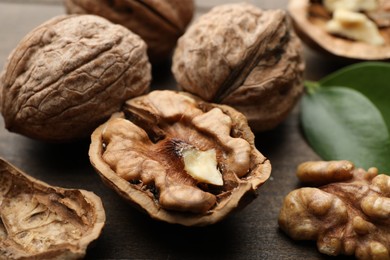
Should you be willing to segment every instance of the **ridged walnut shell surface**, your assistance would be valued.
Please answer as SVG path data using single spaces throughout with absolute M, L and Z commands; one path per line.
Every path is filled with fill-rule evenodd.
M 333 35 L 328 33 L 325 28 L 326 22 L 330 20 L 331 16 L 320 3 L 308 0 L 290 0 L 288 6 L 288 10 L 293 22 L 294 28 L 301 39 L 312 48 L 331 56 L 351 60 L 390 60 L 390 26 L 379 28 L 381 36 L 385 39 L 385 45 L 375 46 L 367 43 L 351 40 Z M 387 10 L 387 21 L 389 21 L 390 14 L 390 10 Z M 379 2 L 384 4 L 388 0 L 384 0 Z
M 101 16 L 115 23 L 123 25 L 141 37 L 147 43 L 148 49 L 148 55 L 152 62 L 158 62 L 167 59 L 171 54 L 176 44 L 177 39 L 183 34 L 187 26 L 190 22 L 193 16 L 194 10 L 194 0 L 141 0 L 119 1 L 97 0 L 65 0 L 64 2 L 68 13 L 73 14 L 93 14 Z
M 187 226 L 204 226 L 218 222 L 235 210 L 244 206 L 255 198 L 257 189 L 269 178 L 271 170 L 270 162 L 254 147 L 254 136 L 250 129 L 244 116 L 229 106 L 208 103 L 187 93 L 167 91 L 153 91 L 147 95 L 132 99 L 127 102 L 123 112 L 115 115 L 93 133 L 89 154 L 91 162 L 106 184 L 139 209 L 149 214 L 152 218 L 170 223 L 175 223 Z M 191 177 L 185 170 L 181 152 L 188 147 L 201 151 L 215 150 L 218 168 L 222 172 L 223 186 L 208 184 Z
M 179 40 L 173 59 L 172 70 L 180 88 L 198 96 L 210 102 L 228 104 L 241 112 L 248 118 L 249 124 L 254 131 L 262 131 L 271 129 L 284 120 L 303 92 L 303 74 L 304 66 L 301 43 L 292 30 L 286 12 L 282 10 L 269 10 L 265 11 L 246 3 L 217 6 L 193 23 Z
M 105 213 L 100 198 L 93 193 L 83 190 L 64 189 L 59 187 L 54 187 L 33 178 L 29 176 L 0 158 L 0 259 L 80 259 L 85 256 L 88 245 L 99 237 L 105 221 Z
M 112 113 L 119 111 L 125 100 L 142 94 L 148 90 L 151 77 L 150 66 L 146 53 L 146 46 L 142 39 L 122 26 L 114 24 L 101 17 L 89 15 L 58 16 L 39 26 L 24 37 L 10 55 L 2 73 L 0 84 L 2 94 L 1 107 L 7 129 L 30 137 L 49 141 L 60 142 L 73 140 L 89 136 L 96 127 L 108 119 Z

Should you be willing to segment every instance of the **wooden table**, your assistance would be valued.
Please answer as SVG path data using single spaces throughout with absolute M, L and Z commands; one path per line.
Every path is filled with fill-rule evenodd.
M 282 201 L 285 195 L 300 185 L 295 176 L 295 170 L 298 164 L 305 161 L 320 159 L 306 142 L 300 128 L 299 119 L 299 106 L 297 106 L 285 122 L 272 131 L 256 135 L 256 147 L 270 159 L 273 167 L 271 178 L 259 190 L 258 198 L 238 213 L 215 225 L 202 228 L 188 228 L 154 221 L 131 207 L 114 192 L 104 185 L 90 164 L 88 156 L 89 140 L 77 143 L 56 145 L 40 142 L 6 131 L 1 117 L 0 122 L 0 156 L 4 158 L 27 173 L 50 184 L 70 188 L 80 188 L 92 191 L 102 198 L 107 216 L 105 228 L 99 239 L 91 245 L 86 255 L 86 259 L 307 259 L 326 259 L 331 258 L 318 253 L 314 242 L 294 242 L 278 229 L 277 220 Z M 60 0 L 20 0 L 8 1 L 0 0 L 0 65 L 4 64 L 6 57 L 24 35 L 38 25 L 50 18 L 65 13 Z M 334 61 L 313 52 L 306 48 L 305 53 L 307 67 L 305 79 L 315 80 L 347 64 L 339 61 Z M 175 85 L 168 64 L 155 73 L 153 88 L 171 88 Z M 264 9 L 277 8 L 286 9 L 288 0 L 258 0 L 251 2 Z M 208 10 L 211 6 L 232 1 L 214 0 L 198 0 L 197 5 L 197 15 Z

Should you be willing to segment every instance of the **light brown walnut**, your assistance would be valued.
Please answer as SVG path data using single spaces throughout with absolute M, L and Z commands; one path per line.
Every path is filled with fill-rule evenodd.
M 89 153 L 91 162 L 104 181 L 126 199 L 155 219 L 188 226 L 203 226 L 218 222 L 236 209 L 243 207 L 256 197 L 256 189 L 267 180 L 271 171 L 270 162 L 254 147 L 254 136 L 247 124 L 245 117 L 231 107 L 208 103 L 187 93 L 167 91 L 154 91 L 146 95 L 129 100 L 126 104 L 123 113 L 115 115 L 93 133 Z
M 172 70 L 180 88 L 198 96 L 209 102 L 220 103 L 229 105 L 240 111 L 246 116 L 253 131 L 262 131 L 271 129 L 284 120 L 303 92 L 303 74 L 304 66 L 301 43 L 292 30 L 286 12 L 282 10 L 270 10 L 264 11 L 252 5 L 246 3 L 219 5 L 202 16 L 191 25 L 183 36 L 179 38 L 177 47 L 174 53 Z
M 326 184 L 317 188 L 305 187 L 290 192 L 285 199 L 279 217 L 279 227 L 295 240 L 316 240 L 318 249 L 322 253 L 330 255 L 337 255 L 341 254 L 352 255 L 359 259 L 390 259 L 390 176 L 379 174 L 377 168 L 371 168 L 366 171 L 360 168 L 355 168 L 350 161 L 338 161 L 322 162 L 305 162 L 298 167 L 298 176 L 301 181 L 315 185 Z
M 93 193 L 83 190 L 66 189 L 50 186 L 27 175 L 0 158 L 0 259 L 80 259 L 85 256 L 88 245 L 99 237 L 105 221 L 105 213 L 100 198 Z
M 148 47 L 148 55 L 152 63 L 157 63 L 165 60 L 170 57 L 178 39 L 184 32 L 187 26 L 192 19 L 194 11 L 194 0 L 135 0 L 125 1 L 121 0 L 117 1 L 99 0 L 64 0 L 64 2 L 67 12 L 71 14 L 92 14 L 102 16 L 116 24 L 120 24 L 137 34 L 145 41 Z
M 57 16 L 39 26 L 24 37 L 10 55 L 2 73 L 0 81 L 1 101 L 1 110 L 7 130 L 35 138 L 55 142 L 71 141 L 89 136 L 96 127 L 108 119 L 112 113 L 119 111 L 124 102 L 128 99 L 145 93 L 148 89 L 151 78 L 151 69 L 147 57 L 145 44 L 142 39 L 122 26 L 114 24 L 101 17 L 89 15 Z

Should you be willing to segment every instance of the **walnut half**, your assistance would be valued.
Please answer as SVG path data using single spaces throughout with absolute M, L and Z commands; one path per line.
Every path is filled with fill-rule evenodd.
M 188 226 L 211 224 L 221 220 L 236 208 L 243 206 L 253 199 L 257 188 L 268 179 L 271 169 L 270 162 L 254 147 L 254 136 L 242 114 L 227 106 L 207 103 L 189 94 L 171 91 L 154 91 L 147 95 L 132 99 L 127 102 L 123 113 L 114 116 L 93 133 L 89 154 L 91 162 L 104 181 L 126 199 L 149 214 L 153 218 L 171 223 L 176 223 Z
M 66 189 L 50 186 L 27 175 L 0 158 L 0 259 L 80 259 L 85 256 L 87 247 L 90 243 L 98 238 L 104 225 L 105 219 L 105 213 L 100 198 L 93 193 L 83 190 Z
M 390 259 L 390 176 L 379 174 L 377 168 L 371 168 L 366 171 L 360 168 L 355 168 L 350 161 L 331 161 L 329 162 L 309 162 L 302 164 L 298 167 L 298 176 L 301 181 L 313 184 L 327 184 L 317 188 L 304 187 L 290 192 L 285 199 L 279 217 L 279 227 L 295 240 L 317 240 L 317 246 L 320 252 L 329 255 L 337 255 L 341 254 L 354 255 L 359 259 Z
M 389 0 L 383 0 L 375 1 L 376 11 L 366 5 L 373 1 L 326 1 L 302 0 L 290 0 L 288 4 L 288 10 L 291 17 L 292 23 L 298 36 L 309 46 L 318 51 L 331 57 L 353 60 L 390 60 L 390 15 Z M 342 18 L 338 17 L 334 17 L 342 27 L 337 29 L 338 33 L 335 34 L 334 22 L 332 18 L 333 13 L 326 9 L 325 2 L 329 2 L 338 5 L 342 2 L 352 6 L 346 9 L 357 11 L 358 10 L 367 10 L 356 18 L 355 15 Z M 379 38 L 384 38 L 373 42 L 383 43 L 379 45 L 372 45 L 372 37 Z M 371 19 L 364 19 L 364 22 L 360 21 L 362 14 L 366 15 Z

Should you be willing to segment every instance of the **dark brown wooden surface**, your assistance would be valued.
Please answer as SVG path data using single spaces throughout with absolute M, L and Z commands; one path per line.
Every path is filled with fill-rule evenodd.
M 76 143 L 56 145 L 39 142 L 7 131 L 1 117 L 0 122 L 0 156 L 32 176 L 50 184 L 70 188 L 80 188 L 92 191 L 101 197 L 105 207 L 107 219 L 103 234 L 88 250 L 86 259 L 307 259 L 332 259 L 318 253 L 314 242 L 294 242 L 278 229 L 277 220 L 282 201 L 286 194 L 300 185 L 294 174 L 297 165 L 303 161 L 320 159 L 305 141 L 299 125 L 299 106 L 297 106 L 285 122 L 272 131 L 256 135 L 256 147 L 270 159 L 273 167 L 271 178 L 259 190 L 258 198 L 241 211 L 231 216 L 222 222 L 212 226 L 201 228 L 188 228 L 156 222 L 132 208 L 111 190 L 102 183 L 90 164 L 88 156 L 89 140 Z M 0 1 L 0 65 L 3 66 L 7 56 L 25 34 L 38 25 L 50 18 L 65 13 L 60 0 L 30 0 Z M 347 64 L 343 62 L 331 60 L 305 48 L 306 66 L 305 79 L 315 80 Z M 153 88 L 174 88 L 174 81 L 170 72 L 170 63 L 155 69 Z M 288 0 L 258 0 L 251 2 L 264 9 L 277 8 L 286 9 Z M 197 15 L 208 10 L 212 5 L 236 1 L 210 0 L 198 0 Z

